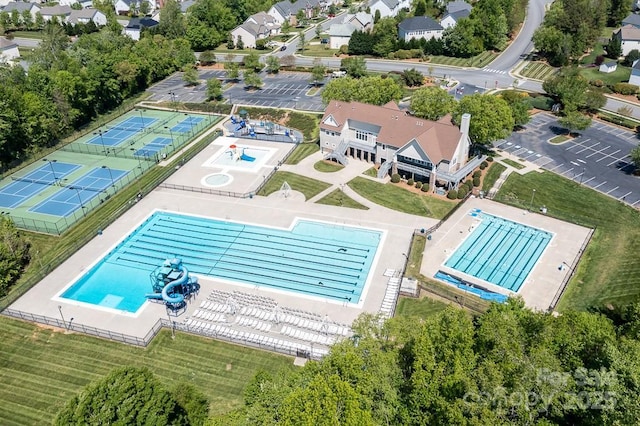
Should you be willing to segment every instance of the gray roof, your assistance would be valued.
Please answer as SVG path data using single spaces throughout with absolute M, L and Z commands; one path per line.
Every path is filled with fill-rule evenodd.
M 343 20 L 343 24 L 348 22 L 353 18 L 357 19 L 360 23 L 361 25 L 365 26 L 368 24 L 372 24 L 373 22 L 373 17 L 372 15 L 365 12 L 358 12 L 355 14 L 347 14 Z
M 351 36 L 356 29 L 352 24 L 347 23 L 345 24 L 332 24 L 329 29 L 328 33 L 330 36 L 341 37 L 347 37 Z
M 126 28 L 129 29 L 138 29 L 147 28 L 155 26 L 159 24 L 159 22 L 154 20 L 150 18 L 132 18 L 129 22 Z
M 312 8 L 318 5 L 322 0 L 298 0 L 292 4 L 289 0 L 284 0 L 272 5 L 283 17 L 291 16 L 295 16 L 299 10 L 307 9 L 307 7 Z
M 36 4 L 24 2 L 10 2 L 3 8 L 2 9 L 3 11 L 10 12 L 14 10 L 17 10 L 18 12 L 22 12 L 26 10 L 29 11 L 34 6 L 40 9 L 40 8 L 41 7 Z
M 617 62 L 615 61 L 612 61 L 604 63 L 605 66 L 608 67 L 612 67 L 617 65 Z
M 72 10 L 70 15 L 70 19 L 74 19 L 83 18 L 90 19 L 94 17 L 98 11 L 97 9 L 83 9 L 79 10 Z
M 44 16 L 53 16 L 70 15 L 72 10 L 70 6 L 62 6 L 56 5 L 58 6 L 44 7 L 40 10 L 40 13 Z
M 181 10 L 183 13 L 187 12 L 187 9 L 192 6 L 195 2 L 194 0 L 186 0 L 180 3 Z
M 457 22 L 461 19 L 468 17 L 470 15 L 470 11 L 465 9 L 466 10 L 460 10 L 455 12 L 447 13 L 442 19 L 443 21 L 446 17 L 450 16 Z
M 422 30 L 426 31 L 443 30 L 442 26 L 432 18 L 425 16 L 421 16 L 417 17 L 413 17 L 404 19 L 399 25 L 399 29 L 403 30 L 405 32 L 417 31 Z
M 381 1 L 391 10 L 398 6 L 399 2 L 399 0 L 373 0 L 371 4 L 373 5 L 374 4 L 378 2 L 376 1 Z
M 472 7 L 470 4 L 463 0 L 455 0 L 455 1 L 448 3 L 446 7 L 446 12 L 450 14 L 461 10 L 466 10 L 471 11 Z
M 632 13 L 626 17 L 622 22 L 622 26 L 628 25 L 632 25 L 638 27 L 640 27 L 640 15 L 639 15 Z
M 4 50 L 18 46 L 15 42 L 5 39 L 7 38 L 1 37 L 0 38 L 0 50 Z

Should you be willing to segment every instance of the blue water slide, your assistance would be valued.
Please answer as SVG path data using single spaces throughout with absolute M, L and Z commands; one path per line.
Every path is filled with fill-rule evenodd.
M 181 265 L 182 275 L 177 279 L 164 286 L 162 290 L 161 295 L 162 299 L 167 303 L 174 304 L 180 304 L 184 302 L 184 295 L 177 293 L 173 296 L 169 295 L 169 291 L 176 287 L 181 286 L 187 283 L 189 278 L 189 274 L 187 268 Z
M 255 161 L 255 157 L 252 157 L 245 154 L 244 150 L 243 148 L 242 154 L 240 157 L 241 160 L 251 162 Z
M 237 126 L 236 125 L 235 131 L 238 131 L 245 127 L 245 122 L 243 119 L 242 122 L 241 120 Z

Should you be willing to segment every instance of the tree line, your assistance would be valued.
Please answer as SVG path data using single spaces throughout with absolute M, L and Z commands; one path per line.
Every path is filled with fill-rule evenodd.
M 44 37 L 39 46 L 33 53 L 28 73 L 19 66 L 0 66 L 0 157 L 0 165 L 4 168 L 23 160 L 30 152 L 53 145 L 60 139 L 86 124 L 98 115 L 116 108 L 126 99 L 134 94 L 144 90 L 152 83 L 164 78 L 184 66 L 196 62 L 188 41 L 181 38 L 171 40 L 159 35 L 147 37 L 137 42 L 107 27 L 96 33 L 82 35 L 72 45 L 60 25 L 46 25 L 44 32 Z

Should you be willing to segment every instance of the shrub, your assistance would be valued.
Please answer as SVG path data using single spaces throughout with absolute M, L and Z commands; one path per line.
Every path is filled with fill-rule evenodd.
M 418 181 L 415 183 L 415 187 L 419 189 L 422 188 L 423 184 L 422 182 Z
M 596 66 L 600 66 L 605 61 L 605 57 L 603 55 L 600 55 L 596 56 L 594 63 Z
M 458 189 L 457 193 L 457 197 L 458 199 L 462 199 L 467 195 L 468 191 L 466 187 L 467 186 L 462 186 Z
M 407 180 L 407 185 L 412 186 L 414 185 L 414 180 L 411 178 Z
M 428 185 L 424 185 L 420 188 L 421 190 L 421 191 L 426 193 L 427 192 L 429 191 L 429 187 Z
M 632 84 L 626 83 L 616 83 L 610 88 L 616 93 L 618 93 L 624 95 L 633 95 L 637 93 L 638 93 L 638 86 Z
M 605 85 L 603 81 L 604 80 L 596 79 L 591 81 L 590 80 L 590 84 L 593 86 L 598 87 L 603 87 Z
M 392 175 L 391 180 L 392 183 L 399 183 L 401 179 L 400 175 L 396 173 Z
M 341 45 L 339 49 L 339 54 L 342 55 L 346 55 L 348 52 L 348 45 Z
M 490 163 L 491 162 L 493 162 L 494 158 L 492 156 L 488 156 L 486 159 L 486 161 Z
M 473 187 L 479 187 L 480 185 L 480 177 L 474 177 L 473 180 Z
M 549 97 L 545 96 L 532 96 L 529 101 L 532 108 L 534 108 L 547 111 L 551 111 L 552 107 L 555 103 L 553 99 Z
M 475 180 L 476 177 L 480 177 L 482 173 L 480 170 L 476 170 L 473 174 L 472 176 Z
M 479 166 L 480 170 L 483 170 L 487 167 L 485 166 L 482 164 Z
M 484 161 L 480 164 L 483 165 L 486 167 L 488 167 L 488 162 L 486 161 Z
M 457 191 L 455 190 L 451 190 L 447 192 L 447 198 L 452 200 L 457 198 Z

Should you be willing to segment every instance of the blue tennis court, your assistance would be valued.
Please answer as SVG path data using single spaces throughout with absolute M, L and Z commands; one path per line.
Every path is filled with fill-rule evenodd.
M 147 158 L 162 150 L 164 148 L 169 145 L 173 142 L 171 138 L 158 137 L 148 144 L 144 145 L 141 149 L 139 149 L 134 152 L 134 156 L 140 157 Z
M 119 123 L 105 131 L 101 132 L 88 141 L 87 144 L 110 146 L 117 146 L 129 139 L 138 133 L 142 132 L 158 120 L 150 117 L 132 117 Z
M 12 176 L 13 182 L 6 186 L 0 189 L 0 207 L 9 208 L 14 208 L 18 206 L 28 199 L 40 193 L 64 177 L 81 167 L 75 164 L 51 161 L 46 164 L 31 172 L 24 176 Z
M 28 211 L 64 217 L 83 207 L 102 192 L 117 182 L 129 173 L 129 171 L 101 167 L 94 169 L 90 172 L 67 185 L 53 195 L 32 208 Z
M 199 123 L 205 119 L 201 117 L 195 117 L 189 116 L 183 120 L 172 128 L 171 129 L 172 132 L 182 133 L 186 133 L 188 132 Z

